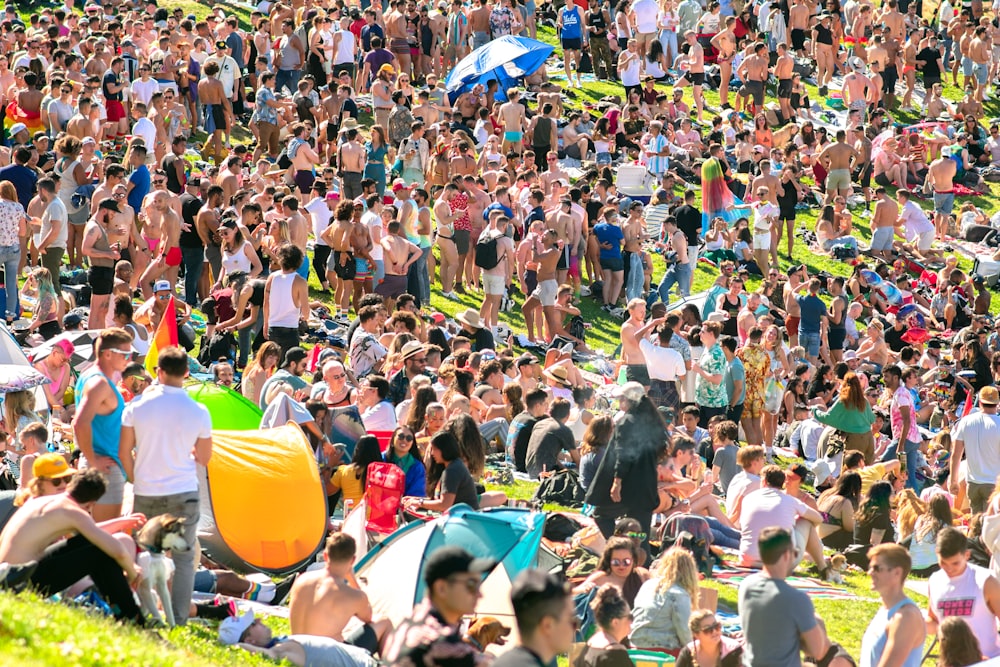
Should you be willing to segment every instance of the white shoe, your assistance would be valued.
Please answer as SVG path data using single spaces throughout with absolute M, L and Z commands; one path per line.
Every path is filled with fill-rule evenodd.
M 591 291 L 589 287 L 582 285 L 581 284 L 580 291 L 580 295 L 583 296 L 589 296 L 591 295 Z

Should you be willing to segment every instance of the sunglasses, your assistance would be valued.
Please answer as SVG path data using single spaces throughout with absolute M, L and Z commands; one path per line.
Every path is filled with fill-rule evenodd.
M 414 436 L 410 434 L 400 433 L 396 435 L 396 439 L 410 442 L 414 441 Z
M 623 535 L 631 539 L 640 540 L 645 540 L 648 534 L 644 532 L 627 532 Z
M 449 583 L 456 583 L 464 585 L 467 591 L 471 594 L 475 594 L 479 592 L 482 582 L 480 578 L 476 577 L 452 577 L 448 579 Z
M 69 477 L 61 477 L 59 478 L 43 478 L 47 481 L 53 486 L 57 488 L 62 486 L 64 484 L 68 484 Z
M 126 357 L 130 359 L 134 356 L 134 352 L 131 350 L 125 351 L 127 350 L 123 350 L 112 348 L 108 351 Z M 165 298 L 163 297 L 159 297 L 160 299 Z
M 701 633 L 711 633 L 722 629 L 722 624 L 717 621 L 711 624 L 700 628 L 699 631 Z
M 424 357 L 420 357 L 418 358 L 414 358 L 413 361 L 419 363 L 426 363 L 428 358 Z
M 612 567 L 630 567 L 633 562 L 631 558 L 625 558 L 623 559 L 612 559 L 611 562 Z

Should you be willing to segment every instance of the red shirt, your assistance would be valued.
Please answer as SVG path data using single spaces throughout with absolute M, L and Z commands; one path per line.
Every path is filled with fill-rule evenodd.
M 470 217 L 467 210 L 469 202 L 468 196 L 464 193 L 459 193 L 452 198 L 449 202 L 450 212 L 462 211 L 463 213 L 454 223 L 454 229 L 472 232 L 472 225 Z

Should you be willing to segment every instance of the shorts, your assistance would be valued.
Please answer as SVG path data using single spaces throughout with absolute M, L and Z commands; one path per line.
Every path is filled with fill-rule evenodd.
M 871 164 L 858 171 L 855 175 L 855 179 L 860 183 L 863 188 L 869 188 L 871 184 L 873 170 L 874 168 L 873 164 Z
M 896 66 L 892 65 L 893 66 L 886 66 L 882 74 L 883 85 L 882 90 L 883 94 L 890 95 L 894 95 L 897 81 L 898 81 L 898 72 Z
M 217 592 L 217 576 L 212 570 L 204 569 L 198 569 L 195 573 L 193 588 L 195 592 L 213 594 Z
M 376 287 L 374 291 L 382 297 L 395 298 L 406 292 L 408 283 L 407 276 L 405 275 L 386 274 L 383 279 L 383 282 Z
M 973 74 L 974 68 L 974 61 L 968 56 L 962 56 L 961 61 L 961 67 L 963 75 L 970 78 Z
M 675 381 L 667 381 L 651 379 L 649 389 L 647 395 L 656 407 L 667 407 L 677 411 L 680 406 L 680 402 Z
M 746 81 L 745 86 L 748 92 L 752 97 L 755 106 L 763 106 L 765 99 L 764 83 L 761 81 Z
M 355 257 L 354 261 L 355 273 L 353 280 L 357 282 L 363 282 L 372 279 L 372 274 L 369 268 L 369 261 L 363 258 Z
M 110 295 L 112 293 L 114 284 L 114 269 L 110 267 L 93 266 L 89 269 L 88 276 L 88 282 L 91 287 L 93 295 L 98 296 Z
M 842 190 L 851 190 L 851 173 L 849 169 L 834 169 L 828 173 L 826 181 L 826 188 L 828 192 Z
M 379 644 L 377 635 L 374 629 L 371 625 L 366 623 L 359 626 L 349 633 L 344 636 L 344 643 L 363 649 L 373 654 L 379 651 Z
M 523 133 L 518 131 L 505 131 L 504 136 L 504 141 L 511 143 L 517 143 L 522 141 L 523 137 Z
M 790 98 L 793 86 L 793 79 L 780 79 L 778 83 L 778 95 L 779 99 L 785 99 Z
M 354 260 L 353 253 L 346 251 L 341 251 L 333 250 L 327 263 L 327 271 L 333 271 L 337 276 L 343 280 L 354 280 L 356 273 L 356 264 Z M 346 261 L 341 261 L 343 256 L 346 256 Z
M 889 226 L 887 227 L 880 227 L 873 230 L 871 246 L 871 250 L 885 252 L 891 250 L 893 245 L 894 227 Z
M 744 402 L 742 408 L 742 417 L 747 417 L 753 419 L 761 418 L 765 413 L 764 408 L 764 402 L 762 398 L 754 398 Z
M 537 279 L 537 272 L 534 270 L 526 270 L 524 276 L 524 280 L 526 291 L 526 293 L 530 295 L 536 288 L 538 284 Z
M 392 53 L 398 55 L 410 55 L 410 47 L 408 41 L 404 38 L 394 38 L 389 40 L 389 48 Z
M 929 231 L 918 233 L 916 240 L 917 249 L 921 252 L 925 252 L 930 250 L 933 244 L 935 237 L 935 230 L 929 230 Z
M 828 343 L 831 351 L 836 351 L 843 350 L 846 337 L 846 329 L 840 328 L 831 328 L 828 329 Z
M 536 287 L 532 292 L 530 296 L 538 299 L 543 307 L 549 307 L 554 306 L 557 300 L 558 287 L 558 283 L 555 279 L 550 279 L 539 282 Z
M 492 296 L 501 296 L 505 293 L 506 283 L 504 276 L 490 275 L 484 272 L 481 276 L 485 295 Z
M 974 73 L 977 83 L 982 86 L 988 82 L 989 68 L 986 64 L 976 63 L 974 66 Z
M 744 412 L 744 404 L 741 403 L 735 406 L 728 406 L 726 409 L 726 419 L 732 421 L 737 424 L 739 424 Z
M 564 51 L 569 50 L 580 51 L 582 47 L 582 38 L 563 38 L 561 41 L 562 47 Z
M 601 269 L 614 272 L 624 272 L 624 263 L 621 257 L 616 258 L 601 258 L 600 263 Z
M 798 331 L 798 327 L 800 322 L 800 317 L 791 316 L 786 318 L 785 322 L 785 326 L 786 330 L 789 334 L 794 333 L 797 335 Z
M 557 263 L 557 270 L 565 270 L 569 268 L 569 248 L 565 246 L 562 250 Z
M 471 230 L 465 230 L 455 229 L 452 238 L 456 246 L 457 252 L 459 256 L 467 255 L 470 249 Z
M 334 64 L 332 68 L 332 76 L 337 77 L 343 72 L 348 72 L 353 80 L 355 72 L 355 67 L 354 63 L 349 62 L 345 63 Z
M 689 72 L 683 76 L 691 82 L 692 86 L 701 86 L 704 84 L 705 78 L 704 72 L 695 73 Z
M 764 234 L 756 233 L 753 234 L 753 251 L 760 250 L 770 251 L 772 240 L 772 234 L 769 232 Z
M 106 490 L 103 496 L 96 501 L 96 504 L 119 505 L 123 502 L 124 494 L 125 479 L 124 474 L 119 466 L 115 463 L 109 472 L 101 471 L 106 481 Z M 89 467 L 85 458 L 81 458 L 81 469 Z
M 876 184 L 887 188 L 893 185 L 892 181 L 889 179 L 885 172 L 883 172 L 873 177 Z
M 310 266 L 310 262 L 309 258 L 307 254 L 303 253 L 303 258 L 302 262 L 299 267 L 296 271 L 296 274 L 303 278 L 304 280 L 308 281 L 309 272 Z
M 570 256 L 569 260 L 568 275 L 577 278 L 581 277 L 580 264 L 579 256 L 574 254 Z
M 821 334 L 818 332 L 804 332 L 800 330 L 799 333 L 799 344 L 805 348 L 807 356 L 812 357 L 818 357 L 821 345 Z
M 294 182 L 301 192 L 305 195 L 309 193 L 315 180 L 315 173 L 311 170 L 297 170 L 294 175 Z
M 937 192 L 935 191 L 933 195 L 933 200 L 935 212 L 944 215 L 950 215 L 952 214 L 955 197 L 954 192 Z
M 117 122 L 128 117 L 121 101 L 111 100 L 107 100 L 106 103 L 107 118 L 108 122 Z
M 805 49 L 806 32 L 801 29 L 791 29 L 791 37 L 792 49 L 797 51 Z
M 626 381 L 631 382 L 638 382 L 647 388 L 650 384 L 650 379 L 647 366 L 644 364 L 627 364 L 625 367 L 625 373 Z
M 165 259 L 166 265 L 169 267 L 178 267 L 182 262 L 182 253 L 180 247 L 175 246 L 171 248 L 166 252 Z

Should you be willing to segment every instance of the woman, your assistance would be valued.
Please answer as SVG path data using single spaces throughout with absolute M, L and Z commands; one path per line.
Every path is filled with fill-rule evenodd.
M 838 550 L 844 550 L 853 543 L 856 511 L 860 503 L 862 483 L 860 475 L 855 472 L 848 472 L 839 477 L 835 486 L 821 494 L 817 502 L 817 506 L 824 519 L 822 524 L 817 529 L 824 546 Z
M 459 443 L 454 434 L 447 430 L 443 430 L 432 437 L 428 449 L 434 468 L 428 476 L 441 481 L 436 500 L 419 497 L 403 497 L 403 506 L 410 511 L 420 509 L 444 512 L 456 504 L 464 503 L 476 511 L 480 508 L 475 482 L 460 454 Z
M 611 584 L 620 590 L 625 600 L 634 603 L 637 594 L 641 587 L 651 576 L 647 570 L 638 566 L 638 549 L 628 537 L 615 537 L 609 538 L 596 570 L 583 582 L 573 589 L 573 595 L 585 594 L 606 584 Z
M 382 128 L 387 128 L 389 115 L 394 106 L 392 99 L 392 87 L 395 68 L 390 64 L 383 64 L 378 71 L 376 77 L 371 86 L 371 92 L 373 99 L 374 112 L 376 124 Z
M 867 401 L 858 375 L 852 371 L 846 374 L 843 379 L 838 400 L 829 410 L 823 411 L 818 407 L 812 407 L 812 416 L 822 424 L 836 428 L 845 435 L 845 452 L 855 450 L 864 453 L 866 465 L 871 465 L 874 461 L 874 438 L 870 429 L 875 419 L 871 406 Z
M 986 659 L 982 655 L 978 640 L 966 621 L 960 616 L 950 616 L 942 619 L 938 632 L 940 647 L 939 652 L 938 667 L 965 667 L 976 664 Z
M 587 489 L 594 478 L 608 444 L 614 431 L 614 422 L 610 416 L 602 415 L 592 419 L 584 434 L 580 448 L 581 454 L 579 469 L 580 475 L 580 482 L 584 489 Z
M 18 201 L 16 189 L 10 181 L 0 181 L 0 260 L 3 264 L 6 298 L 6 319 L 8 326 L 18 317 L 18 275 L 21 253 L 21 239 L 27 235 L 27 222 L 24 208 Z
M 754 127 L 751 135 L 753 144 L 764 146 L 768 154 L 774 146 L 772 130 L 768 126 L 766 118 L 762 111 L 755 116 L 754 123 Z
M 831 254 L 835 246 L 846 246 L 857 252 L 858 248 L 857 239 L 850 235 L 840 236 L 838 232 L 837 222 L 834 208 L 831 204 L 824 207 L 819 218 L 815 229 L 817 237 L 817 241 L 822 250 Z
M 364 171 L 364 177 L 374 180 L 379 197 L 384 196 L 386 187 L 386 166 L 385 162 L 388 155 L 388 148 L 384 126 L 380 125 L 374 125 L 371 132 L 371 139 L 365 143 L 366 156 L 366 165 Z M 372 241 L 377 243 L 376 238 Z
M 19 442 L 21 432 L 25 427 L 34 422 L 44 421 L 34 409 L 35 401 L 34 392 L 29 390 L 7 392 L 4 397 L 3 406 L 3 424 L 4 430 L 15 442 Z
M 739 642 L 722 634 L 722 625 L 711 610 L 695 610 L 689 619 L 689 627 L 694 640 L 683 648 L 677 658 L 676 667 L 741 667 L 743 650 Z
M 796 377 L 789 380 L 783 395 L 780 415 L 782 420 L 789 423 L 794 420 L 795 410 L 796 405 L 805 405 L 807 402 L 804 381 L 800 378 Z
M 70 267 L 82 267 L 83 259 L 82 252 L 83 232 L 89 210 L 86 206 L 81 208 L 73 205 L 72 199 L 78 187 L 88 183 L 85 169 L 79 158 L 82 151 L 81 140 L 73 136 L 67 135 L 56 141 L 55 148 L 58 158 L 53 169 L 53 174 L 58 180 L 58 188 L 57 195 L 66 208 L 69 218 L 67 249 Z M 0 247 L 7 242 L 0 239 Z
M 763 337 L 763 347 L 770 359 L 771 378 L 778 380 L 790 373 L 789 363 L 782 342 L 782 333 L 778 326 L 773 324 L 767 327 Z M 785 407 L 783 403 L 776 412 L 769 412 L 765 410 L 763 421 L 763 438 L 766 443 L 773 442 L 777 431 L 779 412 Z
M 854 543 L 864 546 L 873 546 L 885 542 L 895 542 L 895 537 L 891 514 L 891 498 L 893 494 L 893 487 L 890 481 L 878 481 L 872 485 L 860 506 L 855 516 Z
M 567 424 L 573 433 L 575 442 L 580 442 L 584 437 L 588 426 L 594 418 L 592 410 L 596 404 L 596 395 L 593 387 L 586 385 L 582 385 L 573 388 L 572 392 L 573 396 L 573 403 L 575 408 L 571 414 L 571 419 Z
M 413 392 L 413 399 L 401 402 L 400 407 L 404 407 L 403 404 L 406 403 L 404 415 L 397 414 L 397 418 L 401 423 L 405 423 L 410 430 L 415 433 L 423 428 L 426 417 L 426 410 L 428 405 L 437 401 L 437 395 L 433 387 L 428 382 L 426 385 L 418 386 Z
M 426 470 L 415 448 L 415 432 L 408 426 L 400 425 L 394 430 L 384 457 L 385 462 L 397 465 L 405 474 L 404 496 L 413 497 L 426 497 Z
M 665 56 L 663 47 L 658 40 L 654 39 L 649 44 L 647 52 L 644 57 L 643 62 L 645 75 L 651 77 L 658 82 L 664 82 L 668 79 L 667 70 L 669 66 Z
M 263 343 L 249 363 L 244 372 L 241 384 L 241 390 L 244 396 L 259 406 L 261 389 L 277 367 L 281 357 L 281 348 L 271 340 Z
M 659 40 L 662 46 L 666 62 L 671 65 L 679 54 L 677 34 L 677 30 L 679 25 L 679 19 L 674 0 L 667 0 L 661 4 L 661 9 L 658 15 L 657 23 L 659 30 Z
M 49 407 L 55 417 L 67 423 L 68 421 L 62 411 L 65 404 L 65 394 L 73 378 L 73 373 L 70 364 L 70 359 L 75 350 L 74 345 L 68 340 L 60 340 L 53 345 L 49 354 L 35 363 L 33 367 L 51 381 L 47 384 L 42 385 Z
M 656 561 L 649 580 L 644 583 L 636 595 L 633 616 L 633 626 L 630 639 L 635 646 L 662 649 L 675 652 L 692 640 L 688 623 L 692 610 L 696 607 L 698 599 L 698 572 L 696 563 L 690 552 L 675 545 Z
M 968 380 L 976 393 L 984 387 L 992 384 L 992 372 L 989 358 L 984 352 L 978 337 L 965 343 L 962 354 L 962 369 L 974 371 L 976 375 Z
M 37 331 L 45 340 L 49 340 L 62 332 L 61 324 L 64 309 L 62 300 L 58 297 L 53 286 L 52 277 L 48 269 L 43 266 L 32 270 L 25 282 L 24 288 L 26 292 L 31 292 L 37 300 L 33 313 L 29 331 Z
M 252 243 L 246 240 L 235 219 L 229 218 L 222 222 L 219 228 L 219 234 L 222 240 L 221 248 L 222 258 L 222 270 L 214 286 L 213 291 L 225 284 L 225 276 L 239 272 L 246 274 L 252 279 L 260 275 L 262 271 L 261 263 Z
M 485 471 L 487 444 L 480 432 L 478 423 L 469 414 L 461 414 L 452 418 L 446 426 L 444 430 L 451 432 L 457 440 L 460 455 L 470 475 L 478 483 Z M 477 502 L 478 506 L 483 508 L 498 506 L 507 502 L 507 495 L 500 491 L 481 491 L 477 488 L 479 495 Z M 482 402 L 478 397 L 477 401 Z
M 935 549 L 937 534 L 942 528 L 953 525 L 953 516 L 950 503 L 947 496 L 943 494 L 934 494 L 928 503 L 927 512 L 919 517 L 915 523 L 909 549 L 912 565 L 911 572 L 919 576 L 928 576 L 939 569 L 937 556 Z
M 630 667 L 634 664 L 628 654 L 627 645 L 633 617 L 628 603 L 623 597 L 619 589 L 609 583 L 599 589 L 590 604 L 598 630 L 587 641 L 586 646 L 573 663 L 573 667 Z
M 377 438 L 371 435 L 364 435 L 357 442 L 351 463 L 339 466 L 334 472 L 327 487 L 328 496 L 341 491 L 344 502 L 352 502 L 355 506 L 363 499 L 367 484 L 367 476 L 369 464 L 383 461 L 379 444 Z

